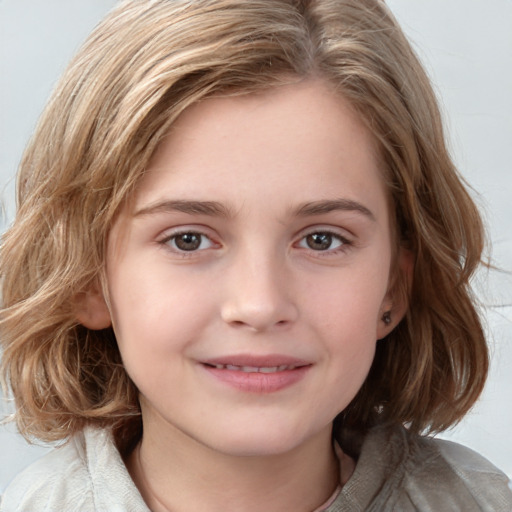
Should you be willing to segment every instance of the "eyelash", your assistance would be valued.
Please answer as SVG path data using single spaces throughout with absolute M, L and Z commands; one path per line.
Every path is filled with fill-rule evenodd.
M 307 243 L 308 237 L 315 235 L 326 235 L 330 237 L 331 241 L 337 240 L 340 244 L 339 246 L 332 249 L 328 248 L 324 250 L 315 250 L 310 247 L 300 247 L 315 253 L 315 257 L 327 257 L 336 255 L 348 251 L 353 245 L 352 241 L 333 230 L 327 229 L 314 229 L 301 237 L 296 245 L 298 245 L 303 242 Z
M 203 244 L 205 240 L 209 240 L 210 246 L 206 248 L 208 249 L 215 244 L 211 237 L 202 232 L 198 230 L 189 229 L 176 232 L 169 234 L 159 241 L 159 245 L 160 244 L 165 247 L 169 250 L 178 255 L 182 257 L 188 257 L 192 256 L 196 253 L 205 250 L 205 248 L 200 249 L 202 244 Z M 176 246 L 176 241 L 179 237 L 186 235 L 191 235 L 199 238 L 199 246 L 195 249 L 187 250 Z M 173 243 L 174 247 L 170 244 Z
M 336 255 L 342 252 L 346 252 L 353 244 L 353 242 L 333 230 L 325 229 L 316 229 L 302 235 L 298 241 L 293 246 L 310 251 L 318 257 L 326 257 Z M 181 257 L 191 257 L 197 253 L 209 249 L 217 244 L 210 236 L 198 230 L 190 229 L 170 233 L 157 243 Z M 335 240 L 339 242 L 339 246 L 333 249 L 329 248 L 317 250 L 307 247 L 301 246 L 302 243 L 307 244 L 307 238 L 315 235 L 326 235 L 331 238 L 329 241 L 331 245 Z M 183 249 L 176 245 L 176 241 L 179 237 L 186 235 L 191 235 L 199 238 L 199 246 L 190 250 Z M 207 239 L 210 245 L 205 248 L 200 248 Z

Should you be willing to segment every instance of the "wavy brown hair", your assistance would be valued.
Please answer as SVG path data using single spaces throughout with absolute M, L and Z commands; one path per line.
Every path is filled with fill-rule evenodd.
M 112 329 L 93 331 L 78 324 L 74 311 L 78 298 L 102 280 L 107 236 L 120 207 L 132 196 L 157 146 L 181 112 L 193 103 L 218 94 L 244 94 L 311 77 L 324 79 L 352 104 L 377 141 L 396 221 L 397 241 L 414 254 L 414 276 L 407 290 L 405 276 L 398 276 L 396 285 L 410 297 L 407 315 L 390 335 L 378 343 L 376 357 L 365 384 L 339 419 L 347 427 L 363 430 L 380 421 L 407 425 L 415 432 L 443 430 L 461 419 L 481 393 L 488 369 L 487 347 L 469 281 L 480 261 L 484 242 L 480 216 L 448 154 L 436 99 L 424 70 L 384 2 L 376 0 L 133 0 L 120 3 L 91 34 L 58 84 L 21 161 L 18 178 L 18 211 L 13 224 L 4 236 L 0 256 L 3 305 L 0 320 L 3 376 L 16 401 L 18 427 L 25 436 L 48 440 L 64 439 L 91 423 L 128 432 L 141 420 L 136 388 L 124 370 Z

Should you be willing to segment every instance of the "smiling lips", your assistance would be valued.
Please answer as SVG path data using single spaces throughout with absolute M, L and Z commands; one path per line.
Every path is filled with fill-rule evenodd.
M 222 364 L 215 364 L 214 367 L 218 369 L 228 370 L 233 371 L 241 371 L 247 373 L 274 373 L 283 371 L 292 370 L 296 369 L 299 366 L 289 365 L 283 365 L 271 367 L 240 366 L 233 365 L 229 364 L 224 365 Z
M 212 376 L 218 380 L 240 391 L 255 393 L 270 393 L 279 391 L 289 387 L 298 382 L 303 378 L 311 367 L 311 363 L 286 356 L 273 355 L 264 357 L 244 356 L 231 356 L 203 362 L 202 366 Z

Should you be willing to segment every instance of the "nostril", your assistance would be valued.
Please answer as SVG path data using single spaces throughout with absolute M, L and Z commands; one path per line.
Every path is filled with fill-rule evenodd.
M 220 313 L 223 321 L 236 329 L 244 327 L 259 331 L 275 328 L 283 329 L 293 323 L 298 316 L 298 312 L 294 302 L 278 294 L 262 293 L 257 293 L 254 290 L 249 294 L 244 287 L 245 292 L 243 293 L 238 290 L 238 294 L 231 297 L 222 304 Z

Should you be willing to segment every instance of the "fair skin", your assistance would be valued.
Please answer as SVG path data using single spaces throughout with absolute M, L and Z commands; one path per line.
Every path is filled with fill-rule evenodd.
M 91 299 L 80 319 L 85 325 L 98 328 L 112 323 L 127 372 L 139 389 L 144 429 L 143 438 L 126 463 L 151 510 L 196 511 L 311 511 L 323 503 L 339 483 L 339 463 L 333 453 L 331 438 L 332 421 L 352 400 L 369 372 L 378 339 L 385 337 L 403 315 L 405 306 L 396 302 L 390 293 L 393 246 L 387 194 L 372 138 L 348 103 L 321 81 L 309 80 L 256 94 L 209 99 L 191 107 L 180 117 L 155 154 L 134 198 L 122 211 L 110 234 L 106 266 L 110 306 Z M 342 481 L 349 477 L 352 467 L 346 459 L 341 468 Z M 390 325 L 381 320 L 385 311 L 393 312 Z

